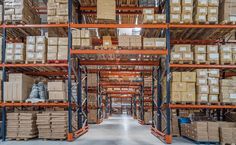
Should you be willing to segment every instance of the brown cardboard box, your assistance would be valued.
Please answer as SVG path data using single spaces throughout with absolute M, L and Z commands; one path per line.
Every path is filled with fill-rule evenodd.
M 196 7 L 197 6 L 207 7 L 208 5 L 208 0 L 196 0 L 195 3 Z
M 207 122 L 207 126 L 208 136 L 208 140 L 214 142 L 219 142 L 219 123 L 217 122 Z
M 211 14 L 208 14 L 207 17 L 207 21 L 210 23 L 216 23 L 217 24 L 219 20 L 218 19 L 218 15 L 214 14 L 215 15 Z
M 233 59 L 232 58 L 232 53 L 228 53 L 222 52 L 220 54 L 220 60 L 221 64 L 230 63 L 231 63 Z
M 181 19 L 181 15 L 179 14 L 170 14 L 170 22 L 173 23 L 180 23 Z
M 159 48 L 165 49 L 166 47 L 166 38 L 154 38 L 154 42 L 156 47 Z
M 170 6 L 181 6 L 181 1 L 179 0 L 170 0 Z
M 97 19 L 103 19 L 116 20 L 116 4 L 115 0 L 97 0 Z
M 219 95 L 219 86 L 211 85 L 210 86 L 209 93 L 213 95 Z
M 185 92 L 187 88 L 186 84 L 187 85 L 185 82 L 172 82 L 172 91 L 176 91 Z
M 218 53 L 219 47 L 218 49 L 218 45 L 207 45 L 207 53 Z
M 172 81 L 175 82 L 181 82 L 181 72 L 172 72 Z
M 197 94 L 197 102 L 208 102 L 208 94 Z
M 182 72 L 182 76 L 181 74 L 182 78 L 182 82 L 196 82 L 196 72 Z
M 185 61 L 193 61 L 194 60 L 193 53 L 194 52 L 185 52 L 181 55 L 183 55 L 182 60 Z
M 174 49 L 173 47 L 174 52 L 191 52 L 191 45 L 186 45 L 188 44 L 184 45 L 180 44 L 182 45 L 174 45 Z
M 196 95 L 195 94 L 197 93 L 193 92 L 181 92 L 182 96 L 182 99 L 180 99 L 184 102 L 195 102 L 196 98 Z
M 219 18 L 220 22 L 236 22 L 236 15 L 235 17 L 236 12 L 235 8 L 236 6 L 236 2 L 231 0 L 221 0 L 219 6 L 220 4 L 219 11 Z
M 143 14 L 146 15 L 154 15 L 154 8 L 144 8 L 143 10 Z
M 164 14 L 155 14 L 154 17 L 154 21 L 157 23 L 162 23 L 166 22 L 166 15 Z
M 219 102 L 219 96 L 217 95 L 211 95 L 213 94 L 209 95 L 209 102 L 213 102 L 211 103 L 215 102 Z
M 49 100 L 67 100 L 67 97 L 65 96 L 67 96 L 65 91 L 49 91 Z
M 200 85 L 208 85 L 208 79 L 204 78 L 197 78 L 197 83 L 195 84 Z
M 207 56 L 207 60 L 209 61 L 213 61 L 217 63 L 219 63 L 220 57 L 219 58 L 219 53 L 208 53 Z
M 173 14 L 181 14 L 181 6 L 171 6 L 170 9 L 170 13 Z
M 48 82 L 48 90 L 51 91 L 60 91 L 65 90 L 65 83 L 61 81 L 56 81 L 58 82 Z
M 193 0 L 182 0 L 182 7 L 189 6 L 193 6 Z
M 195 7 L 196 9 L 196 14 L 199 15 L 207 15 L 208 13 L 207 14 L 208 10 L 208 7 Z
M 48 45 L 53 46 L 57 46 L 58 44 L 58 37 L 48 37 Z
M 206 53 L 206 45 L 195 45 L 193 50 L 194 50 L 195 53 Z
M 196 72 L 197 74 L 197 78 L 207 78 L 208 76 L 208 70 L 206 69 L 197 69 Z
M 219 0 L 208 0 L 208 6 L 217 7 L 219 6 Z
M 207 22 L 207 15 L 203 14 L 198 14 L 194 16 L 194 22 L 197 23 L 203 23 Z
M 171 101 L 174 102 L 179 102 L 183 100 L 181 99 L 182 97 L 182 93 L 181 92 L 177 92 L 171 91 Z
M 208 77 L 208 85 L 211 85 L 209 86 L 214 85 L 219 86 L 219 78 Z
M 177 61 L 182 60 L 183 56 L 182 53 L 175 52 L 171 52 L 171 60 L 173 61 Z
M 144 15 L 143 22 L 144 23 L 153 23 L 154 19 L 154 15 L 153 14 L 151 15 Z
M 215 77 L 219 78 L 220 77 L 220 73 L 219 69 L 209 69 L 208 72 L 209 77 Z
M 187 83 L 187 92 L 195 92 L 196 89 L 194 88 L 196 88 L 195 83 Z
M 197 86 L 197 93 L 200 94 L 209 94 L 209 89 L 208 85 L 199 85 L 201 86 Z
M 206 61 L 206 54 L 204 53 L 195 53 L 195 57 L 193 58 L 195 58 L 195 62 L 198 63 L 205 63 Z
M 192 23 L 193 22 L 192 15 L 193 14 L 181 14 L 181 21 L 184 23 Z

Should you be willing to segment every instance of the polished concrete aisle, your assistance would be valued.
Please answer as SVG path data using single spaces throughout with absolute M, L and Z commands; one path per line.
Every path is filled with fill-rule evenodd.
M 13 141 L 9 141 L 2 143 L 0 143 L 2 145 L 163 145 L 165 144 L 155 137 L 150 133 L 150 126 L 143 126 L 139 124 L 138 124 L 137 120 L 135 120 L 128 116 L 124 115 L 119 115 L 121 116 L 115 116 L 109 117 L 109 119 L 104 120 L 103 124 L 97 125 L 90 125 L 89 132 L 75 141 L 74 142 L 58 141 L 43 141 L 39 140 L 29 141 L 18 141 L 20 142 Z M 190 143 L 185 140 L 180 138 L 181 139 L 174 139 L 173 144 L 174 145 L 190 145 Z

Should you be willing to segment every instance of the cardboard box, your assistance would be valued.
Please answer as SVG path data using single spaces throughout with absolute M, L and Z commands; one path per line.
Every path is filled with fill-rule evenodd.
M 213 94 L 209 95 L 209 102 L 219 102 L 219 96 L 217 95 L 211 95 Z
M 172 81 L 175 82 L 181 82 L 181 72 L 172 72 Z
M 182 7 L 189 6 L 193 6 L 193 0 L 182 0 Z
M 198 64 L 199 63 L 205 63 L 206 61 L 206 54 L 204 53 L 199 54 L 201 53 L 195 53 L 195 57 L 193 58 L 195 58 L 195 62 Z
M 219 78 L 215 78 L 209 77 L 208 80 L 208 85 L 217 85 L 218 87 L 219 83 Z
M 219 53 L 208 53 L 207 56 L 207 60 L 210 61 L 216 61 L 218 64 L 219 60 Z
M 206 69 L 197 69 L 196 72 L 197 74 L 197 78 L 207 78 L 208 76 L 208 70 Z
M 197 78 L 197 83 L 195 84 L 200 85 L 208 85 L 208 80 L 205 78 Z
M 197 93 L 200 94 L 209 94 L 209 86 L 207 85 L 200 85 L 198 86 L 197 87 Z
M 171 6 L 170 9 L 170 13 L 173 14 L 181 14 L 181 6 Z
M 184 82 L 172 82 L 171 85 L 172 83 L 171 87 L 172 85 L 172 91 L 176 91 L 185 92 L 187 89 L 187 84 Z
M 195 3 L 196 7 L 197 6 L 207 7 L 208 5 L 208 0 L 196 0 Z
M 192 15 L 193 14 L 182 14 L 181 17 L 181 21 L 184 23 L 192 23 L 193 22 Z
M 193 61 L 194 60 L 193 53 L 194 52 L 185 52 L 182 54 L 183 56 L 182 60 L 185 61 Z
M 236 22 L 236 11 L 235 9 L 236 3 L 235 1 L 227 0 L 223 0 L 225 1 L 221 0 L 219 6 L 220 4 L 219 11 L 219 18 L 220 22 L 228 23 L 229 22 Z
M 195 83 L 187 83 L 187 90 L 186 88 L 187 92 L 195 92 L 196 91 L 195 87 L 196 89 Z
M 103 46 L 112 46 L 111 36 L 103 36 Z
M 143 10 L 143 14 L 146 15 L 154 15 L 154 8 L 144 8 Z
M 218 15 L 214 14 L 215 15 L 211 14 L 208 14 L 207 17 L 207 21 L 210 23 L 214 23 L 218 24 Z
M 196 72 L 182 72 L 181 77 L 182 75 L 182 82 L 196 82 Z
M 155 14 L 154 17 L 154 21 L 157 23 L 162 23 L 166 22 L 166 15 L 164 14 Z
M 207 11 L 208 15 L 217 15 L 218 16 L 218 7 L 208 7 L 208 13 Z M 219 17 L 217 17 L 217 18 L 218 18 Z
M 220 77 L 220 73 L 219 69 L 209 69 L 208 72 L 208 76 L 211 77 L 215 77 L 219 78 Z
M 194 92 L 181 92 L 182 96 L 182 101 L 185 102 L 195 102 L 196 98 L 196 93 Z
M 208 94 L 197 94 L 197 102 L 208 102 Z
M 166 38 L 154 38 L 154 42 L 156 47 L 159 48 L 165 49 L 166 47 Z
M 181 15 L 179 14 L 170 14 L 170 22 L 173 23 L 180 23 L 181 19 Z
M 97 0 L 97 19 L 103 19 L 116 20 L 116 4 L 115 0 Z
M 48 45 L 51 46 L 57 46 L 58 44 L 58 37 L 48 37 Z
M 196 14 L 199 15 L 207 15 L 208 13 L 208 7 L 196 7 Z
M 190 6 L 182 6 L 182 14 L 192 14 L 193 12 L 193 6 L 192 5 Z
M 175 52 L 171 52 L 171 60 L 173 61 L 177 61 L 182 60 L 183 56 L 182 53 Z
M 178 44 L 179 45 L 174 45 L 173 49 L 175 53 L 176 52 L 191 52 L 191 45 L 187 45 L 186 43 L 186 45 Z
M 206 53 L 206 45 L 195 45 L 193 50 L 194 50 L 195 53 Z
M 61 46 L 68 46 L 68 37 L 58 37 L 58 45 Z
M 178 92 L 171 91 L 171 101 L 174 102 L 179 102 L 183 100 L 181 99 L 182 97 L 182 93 L 177 91 Z
M 208 0 L 208 6 L 217 7 L 219 6 L 219 0 Z
M 151 15 L 144 15 L 143 22 L 144 23 L 153 23 L 154 19 L 154 15 L 153 14 Z
M 218 45 L 207 45 L 207 53 L 218 53 L 219 47 L 218 49 Z
M 207 15 L 205 14 L 198 14 L 194 16 L 194 22 L 199 23 L 203 23 L 207 22 Z
M 181 1 L 179 0 L 170 0 L 170 6 L 181 6 Z
M 57 81 L 59 82 L 48 82 L 48 90 L 51 91 L 61 91 L 65 90 L 65 83 L 61 81 Z
M 220 90 L 219 92 L 219 86 L 214 85 L 210 85 L 210 89 L 209 94 L 215 95 L 219 95 Z
M 65 91 L 49 91 L 49 100 L 67 100 L 67 97 L 65 96 L 67 96 Z

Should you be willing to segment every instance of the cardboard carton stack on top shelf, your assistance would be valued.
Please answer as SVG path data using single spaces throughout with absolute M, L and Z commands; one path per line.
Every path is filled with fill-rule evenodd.
M 6 62 L 13 63 L 23 63 L 25 60 L 25 44 L 23 43 L 7 43 L 6 46 L 6 52 L 5 56 L 6 56 L 5 58 Z
M 67 60 L 68 52 L 68 37 L 49 37 L 48 40 L 48 49 L 47 54 L 48 58 L 47 58 L 49 62 L 51 61 L 55 61 L 57 60 L 59 61 L 63 61 Z
M 236 78 L 234 77 L 230 77 L 232 78 L 221 79 L 220 84 L 220 101 L 224 103 L 236 103 Z
M 114 0 L 97 0 L 97 19 L 100 20 L 116 20 L 116 1 Z
M 17 101 L 21 101 L 21 102 L 26 100 L 27 99 L 29 94 L 30 94 L 31 88 L 34 81 L 33 78 L 30 77 L 26 75 L 18 73 L 11 73 L 13 74 L 9 74 L 9 80 L 8 82 L 4 82 L 4 101 L 13 101 L 11 102 Z
M 219 11 L 219 19 L 221 23 L 235 23 L 236 21 L 236 8 L 235 10 L 236 5 L 236 1 L 230 0 L 221 0 L 219 6 L 220 4 Z
M 67 23 L 68 21 L 68 1 L 66 0 L 48 0 L 47 5 L 47 20 L 49 24 L 54 24 L 54 23 L 58 24 L 63 23 Z M 72 18 L 74 18 L 73 22 L 74 21 L 75 23 L 77 19 L 76 14 L 76 10 L 73 2 L 72 7 Z
M 210 23 L 218 24 L 219 20 L 219 0 L 208 0 L 208 4 L 207 17 L 207 21 Z
M 182 0 L 182 5 L 181 18 L 181 22 L 184 23 L 193 23 L 193 17 L 192 19 L 193 15 L 193 0 Z
M 45 36 L 27 36 L 26 49 L 26 63 L 32 63 L 30 62 L 37 63 L 35 62 L 45 63 L 47 58 L 46 59 L 47 55 L 46 57 L 47 51 L 47 40 Z
M 176 63 L 187 63 L 192 64 L 194 59 L 193 53 L 191 47 L 191 45 L 174 45 L 171 53 L 171 62 Z
M 40 22 L 40 18 L 36 11 L 37 10 L 33 8 L 34 4 L 34 1 L 32 0 L 5 0 L 4 3 L 4 20 L 7 22 L 16 23 L 20 23 L 25 24 L 23 23 L 32 24 L 39 24 Z
M 181 0 L 171 0 L 170 3 L 170 22 L 173 23 L 180 23 L 181 21 Z
M 176 102 L 185 102 L 194 103 L 195 101 L 195 88 L 196 76 L 196 72 L 173 72 L 172 75 L 171 92 L 171 100 L 173 103 Z
M 54 82 L 48 82 L 48 88 L 49 96 L 49 100 L 53 100 L 58 101 L 56 100 L 62 101 L 66 101 L 67 99 L 66 90 L 65 83 L 62 81 L 58 81 Z
M 143 9 L 143 23 L 153 23 L 154 19 L 154 15 L 155 11 L 154 8 L 145 8 L 147 9 Z

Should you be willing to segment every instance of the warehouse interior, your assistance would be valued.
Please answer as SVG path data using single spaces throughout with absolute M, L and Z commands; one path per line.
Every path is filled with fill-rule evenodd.
M 0 49 L 1 68 L 0 131 L 0 137 L 3 145 L 52 144 L 108 145 L 113 144 L 122 145 L 126 144 L 135 145 L 173 144 L 174 145 L 209 144 L 236 145 L 236 138 L 236 24 L 236 1 L 230 0 L 0 0 L 1 34 Z

